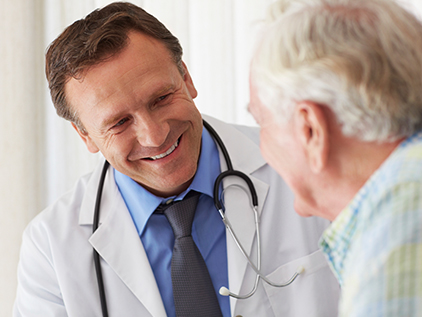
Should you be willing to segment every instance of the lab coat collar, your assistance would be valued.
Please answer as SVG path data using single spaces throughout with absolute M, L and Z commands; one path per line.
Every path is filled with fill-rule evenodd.
M 103 167 L 103 162 L 96 167 L 88 181 L 85 192 L 81 195 L 83 198 L 81 204 L 79 219 L 79 225 L 93 225 L 93 220 L 95 203 L 98 189 L 98 185 Z M 109 165 L 103 188 L 103 192 L 101 202 L 100 224 L 106 219 L 117 203 L 115 198 L 118 193 L 118 189 L 115 185 L 114 176 L 114 169 Z
M 258 142 L 260 141 L 258 139 L 256 143 L 246 136 L 235 127 L 219 120 L 203 114 L 203 119 L 209 123 L 216 130 L 226 147 L 228 151 L 232 161 L 234 169 L 242 171 L 246 174 L 250 174 L 266 164 L 265 160 L 261 156 Z M 220 153 L 221 170 L 224 171 L 227 169 L 224 158 L 221 152 Z M 238 146 L 241 145 L 241 148 Z
M 166 316 L 165 309 L 151 268 L 148 259 L 130 215 L 117 187 L 114 178 L 113 168 L 109 166 L 104 185 L 101 203 L 101 210 L 99 222 L 99 227 L 89 240 L 94 249 L 99 253 L 101 257 L 121 279 L 145 307 L 148 309 L 152 316 Z M 97 188 L 103 164 L 100 164 L 93 173 L 92 176 L 88 182 L 84 197 L 82 201 L 79 225 L 92 225 Z

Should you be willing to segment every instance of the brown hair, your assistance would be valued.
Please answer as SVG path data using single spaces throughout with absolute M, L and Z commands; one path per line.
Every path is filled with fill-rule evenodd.
M 177 38 L 160 22 L 141 8 L 127 2 L 115 2 L 101 9 L 97 9 L 84 18 L 75 22 L 64 30 L 58 38 L 52 42 L 46 54 L 46 74 L 53 103 L 59 116 L 75 123 L 78 127 L 83 128 L 76 113 L 66 101 L 64 88 L 69 79 L 82 77 L 84 70 L 105 61 L 122 50 L 127 45 L 128 33 L 133 30 L 141 32 L 158 40 L 166 46 L 170 53 L 181 74 L 184 72 L 182 64 L 182 48 Z

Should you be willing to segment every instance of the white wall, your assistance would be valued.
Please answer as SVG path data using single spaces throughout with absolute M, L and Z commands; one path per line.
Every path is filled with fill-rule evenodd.
M 0 124 L 0 224 L 0 316 L 11 316 L 11 305 L 15 296 L 16 280 L 16 267 L 22 230 L 30 219 L 36 215 L 45 199 L 44 165 L 42 151 L 45 145 L 43 138 L 44 128 L 44 120 L 41 86 L 43 56 L 42 33 L 42 22 L 40 10 L 41 1 L 14 0 L 12 6 L 2 0 L 0 7 L 0 105 L 1 109 Z

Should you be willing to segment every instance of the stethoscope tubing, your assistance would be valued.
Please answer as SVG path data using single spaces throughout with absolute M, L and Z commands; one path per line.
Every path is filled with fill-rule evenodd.
M 94 247 L 93 251 L 95 271 L 96 271 L 97 281 L 99 290 L 102 312 L 103 317 L 108 317 L 108 313 L 106 301 L 105 290 L 103 280 L 101 267 L 99 254 Z M 100 207 L 105 178 L 109 165 L 109 161 L 105 160 L 102 171 L 98 188 L 97 193 L 94 211 L 93 228 L 93 235 L 98 228 L 99 224 Z
M 240 299 L 245 299 L 250 297 L 256 292 L 260 278 L 270 285 L 277 287 L 284 287 L 291 284 L 296 278 L 300 274 L 299 270 L 292 276 L 290 280 L 283 284 L 276 284 L 269 280 L 260 272 L 261 266 L 261 246 L 259 225 L 258 202 L 257 194 L 254 186 L 250 178 L 245 174 L 239 171 L 233 169 L 231 160 L 227 150 L 223 142 L 215 130 L 203 119 L 204 125 L 218 145 L 226 162 L 227 170 L 221 173 L 217 178 L 214 184 L 214 203 L 222 218 L 223 222 L 230 234 L 233 238 L 237 246 L 256 274 L 255 282 L 251 291 L 245 295 L 234 294 L 224 287 L 220 289 L 220 294 L 225 296 L 231 296 Z M 257 241 L 257 266 L 253 263 L 234 232 L 230 223 L 225 214 L 224 206 L 219 198 L 219 192 L 221 184 L 224 178 L 230 176 L 234 176 L 242 178 L 248 186 L 251 196 L 255 221 L 255 226 Z M 106 299 L 105 291 L 100 261 L 100 256 L 94 248 L 94 263 L 99 291 L 102 313 L 103 317 L 108 317 L 108 313 Z M 94 211 L 93 228 L 93 233 L 98 229 L 99 223 L 100 208 L 102 195 L 106 174 L 109 166 L 109 161 L 105 160 L 101 174 L 98 188 Z M 222 289 L 227 291 L 223 294 Z

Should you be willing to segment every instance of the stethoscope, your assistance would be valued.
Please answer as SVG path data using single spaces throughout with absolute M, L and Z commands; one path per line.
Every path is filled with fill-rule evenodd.
M 270 280 L 260 272 L 261 266 L 261 251 L 258 206 L 258 199 L 255 188 L 250 178 L 242 172 L 233 169 L 232 163 L 226 147 L 217 133 L 204 119 L 203 123 L 205 127 L 219 146 L 225 160 L 227 166 L 227 170 L 221 173 L 217 178 L 214 184 L 213 198 L 215 206 L 219 213 L 226 228 L 232 237 L 240 251 L 256 274 L 254 285 L 251 291 L 245 295 L 235 294 L 225 287 L 220 288 L 219 293 L 224 296 L 230 296 L 239 299 L 246 299 L 252 296 L 256 292 L 258 285 L 260 279 L 274 287 L 284 287 L 289 285 L 304 271 L 304 267 L 298 267 L 296 271 L 293 275 L 287 282 L 280 284 L 275 283 Z M 251 197 L 254 215 L 256 235 L 257 237 L 257 265 L 254 264 L 244 249 L 232 228 L 228 218 L 226 218 L 223 204 L 219 196 L 219 190 L 222 180 L 229 176 L 236 176 L 242 178 L 248 186 Z M 94 248 L 94 263 L 97 279 L 103 316 L 106 317 L 108 316 L 104 286 L 101 269 L 99 253 Z M 93 229 L 93 233 L 97 230 L 99 223 L 100 206 L 103 188 L 106 175 L 109 165 L 108 161 L 105 161 L 102 171 L 98 187 L 94 212 Z M 237 186 L 244 190 L 243 186 L 233 185 L 231 186 Z

